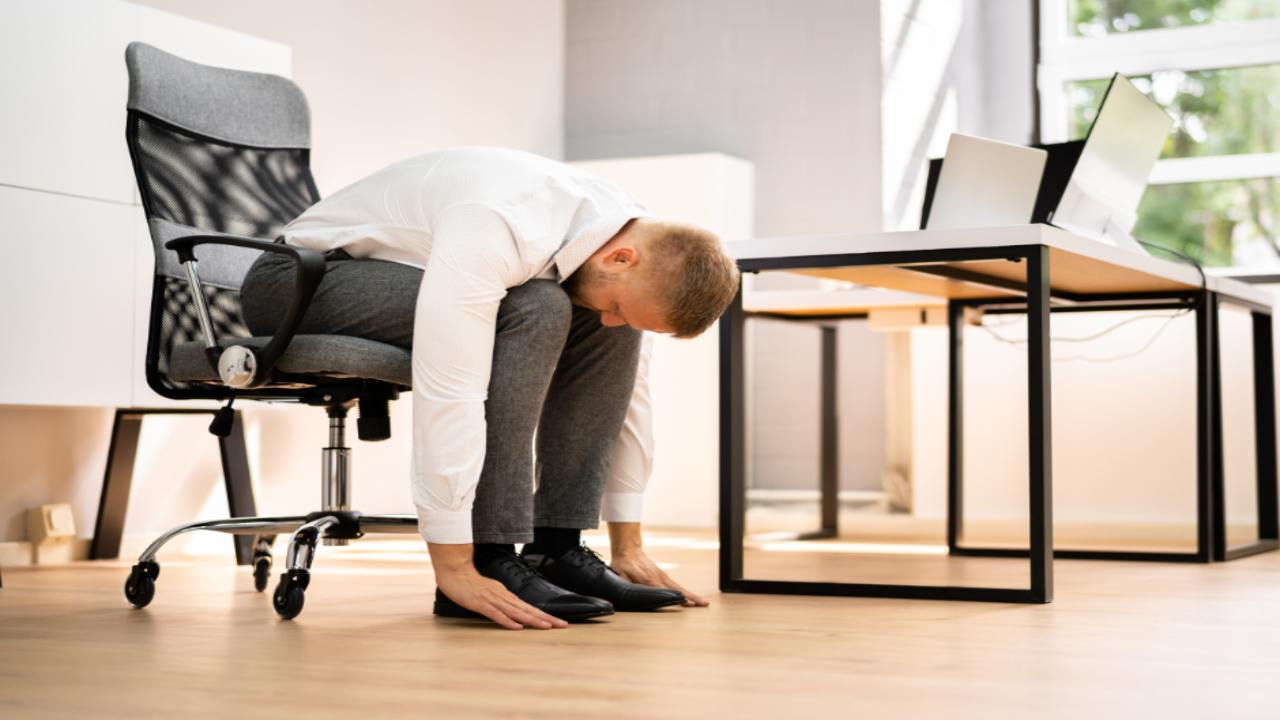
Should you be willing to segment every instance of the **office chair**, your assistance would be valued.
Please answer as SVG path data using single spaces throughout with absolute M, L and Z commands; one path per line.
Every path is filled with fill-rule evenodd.
M 408 516 L 367 516 L 350 509 L 350 448 L 345 446 L 346 417 L 351 406 L 359 405 L 358 434 L 361 440 L 384 440 L 390 436 L 388 405 L 411 384 L 411 353 L 399 347 L 351 336 L 295 333 L 326 268 L 324 258 L 314 251 L 271 241 L 287 223 L 320 199 L 309 166 L 309 112 L 304 94 L 293 82 L 278 76 L 200 65 L 135 41 L 125 49 L 129 80 L 126 138 L 155 254 L 146 361 L 146 382 L 161 396 L 182 400 L 226 400 L 209 429 L 226 437 L 234 419 L 234 399 L 299 403 L 325 408 L 329 419 L 328 443 L 322 450 L 320 510 L 299 516 L 234 518 L 185 524 L 163 534 L 143 552 L 125 584 L 126 599 L 140 609 L 152 601 L 160 568 L 155 555 L 166 542 L 183 533 L 200 530 L 255 536 L 253 566 L 255 589 L 264 591 L 271 571 L 271 548 L 275 533 L 291 532 L 285 567 L 273 596 L 273 608 L 284 620 L 301 613 L 317 544 L 343 545 L 367 532 L 416 532 L 416 518 Z M 291 257 L 297 270 L 293 298 L 273 336 L 252 338 L 241 317 L 240 287 L 251 263 L 264 251 Z

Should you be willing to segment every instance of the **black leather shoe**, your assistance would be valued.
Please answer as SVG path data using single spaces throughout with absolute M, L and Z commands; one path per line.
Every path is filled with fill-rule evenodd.
M 625 580 L 607 565 L 596 552 L 584 546 L 577 546 L 554 558 L 540 554 L 522 552 L 521 558 L 549 580 L 566 589 L 584 595 L 609 601 L 617 611 L 647 611 L 684 603 L 686 597 L 679 591 L 636 584 Z
M 499 581 L 510 591 L 522 600 L 544 612 L 569 622 L 575 622 L 614 614 L 614 608 L 609 602 L 592 597 L 585 597 L 568 591 L 551 583 L 530 567 L 520 558 L 512 554 L 496 557 L 478 570 L 482 576 Z M 437 589 L 433 612 L 440 616 L 467 618 L 483 618 L 484 616 L 460 606 Z

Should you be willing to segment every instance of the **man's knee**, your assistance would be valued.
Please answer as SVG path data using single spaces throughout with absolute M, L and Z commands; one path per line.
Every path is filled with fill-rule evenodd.
M 572 316 L 572 304 L 567 293 L 556 282 L 549 280 L 533 280 L 509 289 L 499 308 L 499 331 L 530 332 L 551 338 L 558 338 L 561 343 L 567 334 Z

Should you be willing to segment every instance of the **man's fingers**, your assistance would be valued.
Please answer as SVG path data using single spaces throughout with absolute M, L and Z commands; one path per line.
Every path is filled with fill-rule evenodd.
M 504 589 L 502 591 L 501 599 L 505 606 L 511 609 L 507 614 L 516 617 L 530 624 L 548 627 L 567 627 L 568 623 L 545 612 L 525 602 L 517 596 Z
M 530 606 L 512 603 L 503 609 L 507 614 L 529 626 L 541 629 L 550 629 L 564 626 L 564 623 Z
M 523 625 L 507 616 L 504 612 L 493 604 L 485 603 L 476 610 L 489 619 L 498 624 L 508 629 L 517 630 L 523 629 Z
M 664 572 L 661 572 L 661 582 L 662 586 L 680 591 L 685 597 L 685 601 L 684 605 L 689 607 L 696 606 L 708 606 L 710 602 L 685 588 Z
M 563 628 L 568 627 L 568 622 L 536 608 L 532 608 L 535 615 L 549 623 L 551 627 Z
M 709 600 L 697 594 L 682 588 L 679 588 L 684 594 L 686 598 L 686 606 L 694 606 L 705 607 L 710 605 Z
M 549 618 L 540 617 L 541 613 L 537 609 L 527 605 L 517 599 L 503 598 L 498 601 L 500 608 L 510 617 L 526 625 L 543 629 L 550 628 L 552 624 Z
M 655 564 L 649 561 L 628 563 L 624 561 L 613 565 L 614 570 L 624 579 L 630 582 L 638 584 L 677 590 L 684 594 L 686 599 L 684 605 L 688 607 L 697 606 L 705 607 L 710 604 L 708 600 L 701 596 L 686 589 L 674 580 L 664 571 Z

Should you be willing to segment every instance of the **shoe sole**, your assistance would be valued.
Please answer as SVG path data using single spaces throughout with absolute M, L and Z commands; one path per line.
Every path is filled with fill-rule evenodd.
M 489 620 L 485 616 L 465 608 L 453 602 L 444 603 L 436 600 L 433 607 L 433 613 L 438 616 L 454 618 Z M 599 609 L 570 615 L 555 615 L 560 619 L 572 623 L 585 621 L 614 614 L 614 609 Z
M 640 608 L 620 608 L 615 605 L 615 610 L 619 612 L 651 612 L 663 608 L 677 605 L 681 605 L 685 602 L 685 598 L 678 598 L 653 605 Z

